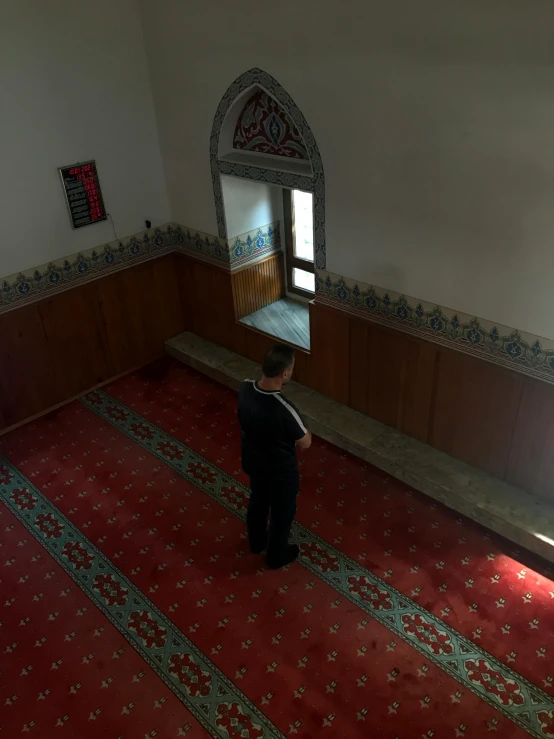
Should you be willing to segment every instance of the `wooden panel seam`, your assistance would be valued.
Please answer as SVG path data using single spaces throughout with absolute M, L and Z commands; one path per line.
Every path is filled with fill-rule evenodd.
M 284 295 L 284 281 L 282 252 L 277 252 L 252 265 L 248 265 L 236 271 L 231 273 L 231 282 L 235 320 L 239 320 L 275 302 Z

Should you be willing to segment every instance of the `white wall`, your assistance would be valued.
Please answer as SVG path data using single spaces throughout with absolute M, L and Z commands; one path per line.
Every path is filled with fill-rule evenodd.
M 57 167 L 96 158 L 105 204 L 113 216 L 119 237 L 143 230 L 146 217 L 156 224 L 169 221 L 169 212 L 140 17 L 136 0 L 96 0 L 93 4 L 71 0 L 2 0 L 0 11 L 0 278 L 115 239 L 111 223 L 105 222 L 72 230 Z
M 205 232 L 217 233 L 209 160 L 209 138 L 214 114 L 225 89 L 239 74 L 257 65 L 277 78 L 301 108 L 317 139 L 325 168 L 327 195 L 327 263 L 332 271 L 511 326 L 554 338 L 554 100 L 554 2 L 550 0 L 390 0 L 350 0 L 346 3 L 282 0 L 277 12 L 272 4 L 249 0 L 229 4 L 223 0 L 160 0 L 155 4 L 141 0 L 172 215 L 175 220 Z M 259 44 L 260 28 L 281 42 Z
M 283 208 L 282 203 L 282 188 L 228 176 L 222 176 L 222 189 L 226 220 L 228 239 L 232 238 L 281 220 Z

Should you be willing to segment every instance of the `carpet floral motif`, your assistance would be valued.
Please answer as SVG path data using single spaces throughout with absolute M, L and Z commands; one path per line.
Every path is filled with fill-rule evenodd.
M 300 562 L 315 575 L 332 586 L 341 596 L 345 597 L 396 635 L 433 661 L 464 687 L 476 693 L 536 737 L 545 735 L 538 731 L 539 713 L 551 709 L 551 697 L 480 648 L 477 642 L 471 642 L 417 603 L 399 592 L 384 580 L 363 567 L 298 523 L 293 526 L 295 537 L 301 547 Z M 221 504 L 237 517 L 245 519 L 245 506 L 236 504 L 237 495 L 229 496 L 224 493 L 224 488 L 232 487 L 242 491 L 245 502 L 249 493 L 233 479 L 174 437 L 169 435 L 129 408 L 120 404 L 128 414 L 126 421 L 115 421 L 106 415 L 105 409 L 115 404 L 109 394 L 100 392 L 104 397 L 103 406 L 83 399 L 85 405 L 146 449 L 160 457 L 159 446 L 170 444 L 180 452 L 178 461 L 162 456 L 175 472 L 188 479 L 211 498 Z M 130 428 L 139 422 L 150 425 L 155 436 L 151 441 L 137 438 Z M 498 696 L 505 692 L 511 696 L 507 701 Z M 210 480 L 217 480 L 215 486 Z
M 352 576 L 348 578 L 348 586 L 352 593 L 356 594 L 362 599 L 368 602 L 373 609 L 378 610 L 391 610 L 393 606 L 389 593 L 385 590 L 380 588 L 363 575 L 361 576 Z
M 173 364 L 162 380 L 136 373 L 85 399 L 0 440 L 0 488 L 4 577 L 3 630 L 10 636 L 2 661 L 14 679 L 2 712 L 10 735 L 28 731 L 47 736 L 55 725 L 86 739 L 93 739 L 108 719 L 117 736 L 212 736 L 271 739 L 287 736 L 439 736 L 478 737 L 494 732 L 511 739 L 552 737 L 554 675 L 549 674 L 552 583 L 516 560 L 492 537 L 376 470 L 316 439 L 311 454 L 303 458 L 298 520 L 293 533 L 302 550 L 298 563 L 283 571 L 265 571 L 262 558 L 249 554 L 241 537 L 248 493 L 237 468 L 239 453 L 233 393 Z M 29 692 L 29 673 L 42 694 Z M 143 685 L 153 677 L 159 682 L 147 690 Z M 176 454 L 173 459 L 163 454 L 170 446 Z
M 190 653 L 178 653 L 171 655 L 169 662 L 169 673 L 177 679 L 185 688 L 189 696 L 194 697 L 206 697 L 210 694 L 212 687 L 212 679 L 210 673 L 201 669 Z
M 264 735 L 263 727 L 253 722 L 251 718 L 244 713 L 239 703 L 233 702 L 234 703 L 221 704 L 218 708 L 217 725 L 222 728 L 229 737 L 248 737 L 248 739 L 263 739 Z
M 228 737 L 238 739 L 250 735 L 242 733 L 251 727 L 252 736 L 268 739 L 283 739 L 283 735 L 271 723 L 183 634 L 106 558 L 94 546 L 54 505 L 14 468 L 0 459 L 0 500 L 8 505 L 28 530 L 80 585 L 123 634 L 172 689 L 204 727 L 218 737 L 219 726 L 229 727 Z M 49 536 L 50 526 L 43 531 L 39 523 L 46 520 L 57 525 L 62 534 L 61 559 L 58 555 L 58 544 Z M 126 413 L 106 415 L 112 423 L 121 423 Z M 62 726 L 71 716 L 67 715 L 58 720 L 58 726 Z M 84 660 L 84 665 L 95 657 L 92 651 Z M 64 663 L 62 659 L 50 669 L 57 669 Z M 123 712 L 132 710 L 132 706 L 124 706 Z M 201 706 L 196 702 L 201 697 L 205 703 Z M 133 678 L 139 681 L 143 672 Z M 153 739 L 156 733 L 145 735 Z M 24 731 L 30 731 L 32 723 Z M 65 641 L 73 637 L 70 633 Z
M 128 622 L 128 626 L 130 630 L 135 632 L 142 640 L 144 646 L 149 649 L 161 649 L 166 645 L 167 630 L 157 622 L 158 621 L 150 611 L 143 610 L 141 611 L 135 611 L 130 614 Z
M 107 606 L 125 606 L 128 600 L 128 589 L 122 586 L 117 580 L 112 573 L 104 574 L 96 574 L 93 584 L 93 588 L 104 600 Z
M 469 678 L 472 682 L 481 686 L 489 693 L 495 696 L 498 701 L 504 706 L 521 705 L 524 701 L 518 682 L 512 679 L 506 677 L 500 672 L 493 669 L 487 660 L 483 659 L 477 660 L 468 660 L 466 664 Z

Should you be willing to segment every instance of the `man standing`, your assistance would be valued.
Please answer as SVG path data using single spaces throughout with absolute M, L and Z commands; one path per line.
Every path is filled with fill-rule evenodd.
M 292 377 L 295 360 L 295 349 L 282 344 L 277 344 L 267 351 L 262 364 L 263 377 L 258 381 L 248 380 L 241 384 L 239 394 L 238 413 L 241 430 L 243 471 L 250 477 L 251 494 L 247 514 L 247 529 L 251 552 L 260 553 L 266 549 L 266 563 L 271 568 L 278 568 L 293 562 L 299 554 L 299 546 L 287 544 L 290 529 L 296 510 L 296 499 L 299 483 L 299 475 L 296 454 L 296 447 L 306 450 L 310 447 L 312 438 L 295 406 L 281 394 L 281 389 Z M 266 526 L 269 514 L 269 532 Z

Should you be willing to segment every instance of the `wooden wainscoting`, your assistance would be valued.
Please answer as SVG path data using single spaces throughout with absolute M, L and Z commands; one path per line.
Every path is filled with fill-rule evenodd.
M 386 424 L 491 474 L 554 501 L 554 386 L 464 354 L 316 303 L 311 312 L 312 350 L 304 383 Z
M 181 306 L 176 268 L 176 255 L 168 255 L 78 287 L 39 302 L 0 315 L 0 431 L 57 405 L 113 377 L 163 356 L 163 341 L 190 327 Z
M 235 339 L 235 343 L 233 350 L 256 363 L 261 364 L 263 358 L 268 349 L 276 343 L 275 337 L 264 334 L 248 326 L 238 325 L 234 335 Z M 313 387 L 312 377 L 311 379 L 312 358 L 310 353 L 302 349 L 297 347 L 294 379 L 302 384 Z
M 214 342 L 230 349 L 235 349 L 237 342 L 236 334 L 239 328 L 235 319 L 231 274 L 227 271 L 217 266 L 197 260 L 182 254 L 178 254 L 178 275 L 183 309 L 191 331 Z
M 521 399 L 516 419 L 508 463 L 507 479 L 529 491 L 554 499 L 554 387 L 538 381 L 524 378 Z
M 296 380 L 468 463 L 530 491 L 554 500 L 554 387 L 490 363 L 316 303 L 310 305 L 311 352 L 297 351 Z M 187 329 L 259 363 L 274 340 L 236 322 L 237 294 L 248 290 L 245 276 L 175 253 L 0 316 L 0 430 L 55 406 L 115 376 L 156 359 L 163 355 L 163 341 Z M 274 270 L 280 257 L 273 257 Z
M 320 304 L 310 304 L 311 352 L 297 351 L 295 376 L 298 381 L 386 424 L 511 483 L 554 500 L 554 387 L 488 362 Z M 258 363 L 274 340 L 236 322 L 234 315 L 235 295 L 231 282 L 237 278 L 217 268 L 183 257 L 181 283 L 186 310 L 192 314 L 193 331 Z
M 285 293 L 283 254 L 279 252 L 251 265 L 246 266 L 233 272 L 231 277 L 236 321 L 271 304 L 284 297 Z
M 267 349 L 276 342 L 275 338 L 263 334 L 248 326 L 240 324 L 235 315 L 235 292 L 233 288 L 233 282 L 240 273 L 230 273 L 216 266 L 202 262 L 181 254 L 178 258 L 178 271 L 183 307 L 192 331 L 198 335 L 208 339 L 256 362 L 260 363 Z M 298 348 L 296 362 L 296 380 L 309 386 L 313 386 L 310 373 L 312 365 L 310 354 Z M 272 255 L 273 262 L 277 261 L 282 255 Z M 253 269 L 257 265 L 252 265 L 249 269 Z

